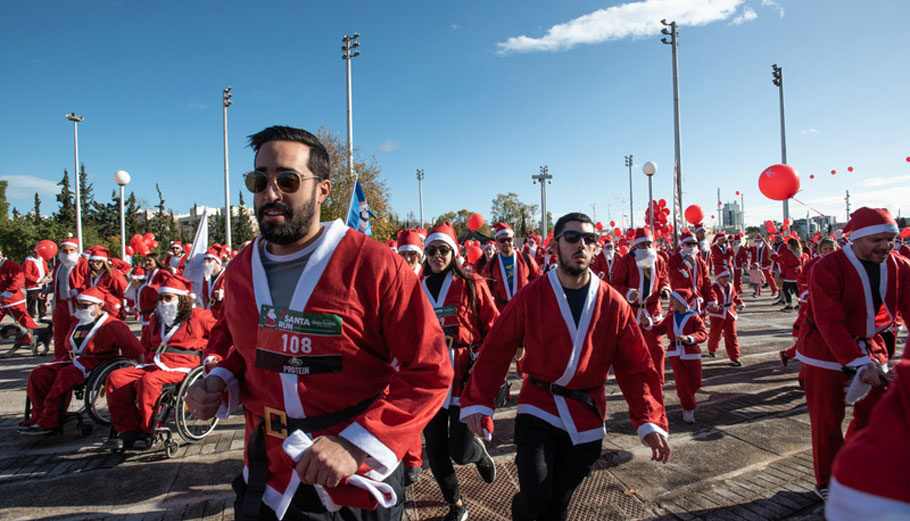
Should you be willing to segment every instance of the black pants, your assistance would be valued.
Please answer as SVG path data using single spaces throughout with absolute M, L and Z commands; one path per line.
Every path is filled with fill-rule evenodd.
M 791 294 L 798 295 L 798 286 L 796 282 L 783 281 L 782 291 L 783 295 L 788 306 L 792 305 L 792 298 Z
M 473 433 L 468 429 L 466 424 L 459 420 L 460 410 L 458 406 L 450 405 L 449 409 L 440 409 L 423 431 L 426 442 L 426 452 L 430 467 L 446 501 L 451 504 L 456 503 L 461 497 L 457 479 L 452 461 L 460 465 L 465 465 L 478 462 L 485 454 L 476 441 Z
M 400 465 L 384 482 L 395 490 L 398 502 L 390 508 L 379 507 L 372 511 L 345 507 L 335 512 L 327 512 L 320 500 L 313 486 L 300 484 L 282 521 L 401 521 L 404 511 L 403 467 Z M 237 496 L 234 505 L 236 519 L 241 519 L 238 510 L 240 502 L 246 489 L 242 474 L 233 480 L 232 486 Z M 277 514 L 268 506 L 261 502 L 259 519 L 265 521 L 278 521 Z
M 894 355 L 896 347 L 896 337 L 895 333 L 889 330 L 887 330 L 880 333 L 885 343 L 886 348 L 888 356 L 888 360 L 892 359 Z
M 602 441 L 598 440 L 573 446 L 569 434 L 530 414 L 518 414 L 515 423 L 516 462 L 520 489 L 512 503 L 512 518 L 516 521 L 537 521 L 567 520 L 567 509 L 575 490 L 590 473 L 593 465 L 601 454 Z
M 26 303 L 27 311 L 36 322 L 38 318 L 46 314 L 46 300 L 40 299 L 41 293 L 40 289 L 26 290 Z

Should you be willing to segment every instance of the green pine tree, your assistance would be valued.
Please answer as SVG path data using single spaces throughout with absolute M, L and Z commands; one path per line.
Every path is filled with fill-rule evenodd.
M 75 217 L 74 194 L 70 187 L 70 181 L 68 173 L 64 168 L 62 180 L 57 185 L 61 187 L 60 193 L 56 194 L 56 200 L 59 205 L 59 209 L 53 216 L 54 221 L 69 230 L 75 229 Z

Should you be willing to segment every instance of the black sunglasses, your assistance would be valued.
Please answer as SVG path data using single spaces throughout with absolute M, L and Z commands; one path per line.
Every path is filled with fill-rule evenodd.
M 79 309 L 88 309 L 94 304 L 92 303 L 87 303 L 77 302 L 76 304 L 76 308 Z
M 276 185 L 281 192 L 288 193 L 295 193 L 299 188 L 303 179 L 319 179 L 319 177 L 314 175 L 309 175 L 305 176 L 293 171 L 284 171 L 279 173 L 274 177 Z M 246 173 L 243 175 L 247 189 L 253 193 L 258 193 L 267 189 L 269 181 L 269 177 L 266 173 L 254 170 Z
M 430 246 L 425 249 L 425 254 L 429 257 L 434 256 L 438 254 L 443 256 L 447 256 L 453 250 L 447 246 L 440 246 L 436 247 Z
M 562 232 L 556 239 L 563 239 L 570 244 L 574 244 L 583 239 L 586 245 L 593 245 L 597 240 L 596 234 L 589 232 L 583 232 L 568 230 Z
M 497 239 L 497 242 L 502 243 L 512 242 L 514 238 L 510 237 L 506 237 L 504 238 Z

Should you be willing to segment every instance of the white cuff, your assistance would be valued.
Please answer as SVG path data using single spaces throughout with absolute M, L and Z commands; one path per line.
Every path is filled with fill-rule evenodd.
M 228 393 L 227 400 L 223 400 L 216 414 L 217 417 L 223 419 L 228 417 L 231 412 L 238 407 L 240 403 L 239 394 L 239 384 L 233 374 L 229 371 L 221 367 L 216 367 L 205 377 L 216 377 L 222 380 L 226 385 L 225 391 Z
M 634 289 L 629 289 L 626 293 L 626 295 L 625 296 L 627 301 L 631 303 L 632 301 L 631 302 L 630 296 L 633 291 L 637 291 Z
M 474 406 L 462 407 L 460 410 L 460 415 L 459 420 L 463 421 L 467 417 L 474 414 L 480 414 L 484 416 L 488 416 L 492 418 L 494 413 L 494 410 L 488 407 L 481 405 L 472 405 Z
M 853 360 L 846 364 L 846 367 L 855 367 L 857 368 L 866 365 L 874 363 L 868 356 L 862 356 Z
M 339 433 L 339 436 L 346 439 L 362 450 L 367 453 L 366 464 L 383 476 L 383 479 L 393 472 L 399 464 L 399 460 L 395 453 L 386 445 L 358 423 L 354 422 Z
M 665 439 L 669 438 L 668 437 L 668 433 L 663 429 L 659 426 L 655 424 L 650 422 L 646 422 L 639 426 L 637 430 L 637 434 L 639 435 L 640 439 L 644 445 L 648 445 L 644 441 L 645 436 L 653 432 L 656 432 Z

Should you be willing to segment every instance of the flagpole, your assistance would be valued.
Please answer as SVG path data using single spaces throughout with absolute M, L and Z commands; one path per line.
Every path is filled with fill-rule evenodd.
M 356 179 L 352 187 L 352 193 L 349 205 L 349 209 L 346 215 L 345 219 L 346 223 L 350 218 L 351 213 L 356 196 L 356 190 L 358 181 Z

